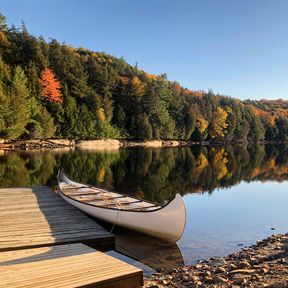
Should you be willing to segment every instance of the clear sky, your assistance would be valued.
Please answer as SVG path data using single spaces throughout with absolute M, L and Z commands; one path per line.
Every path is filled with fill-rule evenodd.
M 187 88 L 204 90 L 208 89 L 242 99 L 259 99 L 263 98 L 276 99 L 281 98 L 288 99 L 288 0 L 282 0 L 101 0 L 51 0 L 47 1 L 33 0 L 2 0 L 0 6 L 0 12 L 6 16 L 9 24 L 20 26 L 22 18 L 31 34 L 36 36 L 43 35 L 45 39 L 54 38 L 61 42 L 65 42 L 76 47 L 83 47 L 97 51 L 103 51 L 118 57 L 123 56 L 132 66 L 137 62 L 139 67 L 152 74 L 167 73 L 170 80 L 175 80 Z

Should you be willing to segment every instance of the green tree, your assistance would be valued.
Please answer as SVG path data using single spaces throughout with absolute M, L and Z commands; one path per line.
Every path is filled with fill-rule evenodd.
M 138 121 L 137 125 L 138 129 L 137 137 L 138 139 L 147 140 L 152 139 L 152 127 L 146 114 L 144 113 L 139 116 L 138 115 L 137 121 Z
M 9 93 L 9 101 L 8 106 L 9 112 L 6 119 L 6 133 L 8 138 L 19 138 L 26 130 L 26 126 L 29 121 L 29 112 L 28 99 L 30 91 L 27 86 L 27 79 L 23 71 L 20 66 L 16 66 L 14 70 L 14 75 L 13 75 L 11 87 Z

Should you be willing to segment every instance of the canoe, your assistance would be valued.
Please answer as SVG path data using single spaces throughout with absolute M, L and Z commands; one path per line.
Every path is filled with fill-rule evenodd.
M 186 220 L 186 211 L 184 202 L 181 196 L 178 194 L 171 200 L 163 206 L 144 200 L 135 198 L 127 195 L 118 193 L 104 189 L 76 182 L 68 178 L 68 177 L 61 168 L 58 173 L 58 190 L 61 197 L 66 201 L 77 208 L 90 215 L 113 224 L 137 231 L 173 242 L 177 242 L 181 237 L 185 228 Z

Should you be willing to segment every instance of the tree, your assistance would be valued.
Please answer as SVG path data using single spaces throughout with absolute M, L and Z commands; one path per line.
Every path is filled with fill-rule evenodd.
M 8 112 L 8 105 L 9 101 L 7 88 L 7 84 L 10 80 L 9 68 L 2 60 L 1 55 L 0 58 L 0 135 L 4 135 L 4 131 L 6 126 L 5 120 Z
M 7 31 L 6 17 L 0 13 L 0 32 L 5 31 Z
M 52 138 L 55 134 L 56 130 L 56 126 L 54 124 L 54 120 L 44 106 L 43 108 L 42 106 L 40 113 L 36 116 L 34 121 L 31 122 L 32 126 L 29 130 L 30 130 L 29 134 L 30 138 L 35 139 L 45 139 Z
M 8 102 L 7 95 L 5 93 L 2 81 L 0 79 L 0 135 L 3 134 L 3 130 L 4 131 L 6 126 L 5 123 L 5 115 L 7 114 L 7 110 Z
M 144 95 L 145 93 L 146 87 L 145 83 L 143 84 L 140 79 L 136 76 L 135 75 L 131 81 L 131 84 L 133 88 L 133 93 L 136 97 L 140 97 Z
M 212 139 L 219 139 L 223 138 L 225 134 L 225 130 L 227 127 L 226 118 L 227 120 L 228 114 L 223 108 L 219 107 L 217 107 L 216 111 L 213 112 L 213 115 L 209 130 L 209 134 Z
M 276 119 L 276 126 L 279 132 L 278 133 L 277 137 L 279 140 L 286 141 L 288 140 L 288 119 L 283 117 L 278 117 L 280 118 Z
M 9 92 L 8 114 L 6 120 L 6 134 L 8 138 L 12 139 L 20 137 L 26 130 L 25 128 L 29 121 L 29 112 L 28 99 L 30 91 L 27 86 L 27 79 L 25 75 L 23 70 L 18 65 L 14 70 L 14 76 L 13 76 L 11 88 Z
M 48 102 L 55 103 L 62 103 L 63 101 L 61 90 L 61 86 L 60 82 L 56 79 L 56 77 L 54 73 L 51 69 L 47 68 L 45 68 L 40 77 L 39 82 L 41 86 L 42 90 L 42 95 Z
M 234 133 L 236 128 L 236 120 L 237 122 L 236 114 L 230 107 L 226 107 L 227 113 L 228 111 L 228 116 L 226 120 L 227 126 L 225 133 L 225 138 L 227 141 L 231 141 L 233 138 Z
M 139 139 L 146 140 L 152 139 L 152 127 L 146 114 L 145 113 L 141 115 L 140 115 L 137 120 L 138 120 L 137 126 L 138 128 L 137 138 Z

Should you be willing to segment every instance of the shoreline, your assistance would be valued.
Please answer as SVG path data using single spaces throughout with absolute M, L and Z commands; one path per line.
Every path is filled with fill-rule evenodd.
M 247 287 L 256 288 L 260 287 L 281 288 L 288 287 L 288 233 L 273 235 L 263 240 L 257 242 L 257 244 L 231 254 L 225 257 L 217 257 L 201 260 L 197 264 L 185 266 L 181 268 L 175 268 L 166 273 L 155 273 L 151 276 L 145 278 L 144 287 L 147 288 L 177 287 L 202 288 L 234 288 Z
M 95 140 L 80 140 L 58 139 L 36 140 L 10 140 L 0 139 L 0 150 L 46 150 L 62 148 L 69 148 L 71 149 L 76 148 L 90 150 L 117 150 L 121 148 L 158 148 L 177 147 L 181 147 L 185 146 L 188 147 L 196 145 L 201 145 L 205 146 L 210 145 L 223 145 L 246 144 L 251 142 L 245 141 L 233 141 L 229 142 L 225 141 L 209 141 L 163 140 L 148 140 L 144 141 L 136 140 L 119 140 L 115 139 Z M 273 141 L 258 141 L 257 144 L 279 144 L 285 142 Z
M 36 140 L 11 140 L 11 141 L 0 139 L 0 150 L 41 150 L 47 150 L 63 148 L 90 150 L 117 150 L 121 148 L 153 148 L 174 147 L 191 146 L 200 144 L 204 145 L 208 145 L 208 142 L 202 142 L 167 140 L 149 140 L 145 141 L 127 140 L 106 139 L 104 140 L 77 140 L 79 141 L 64 139 L 58 139 Z

